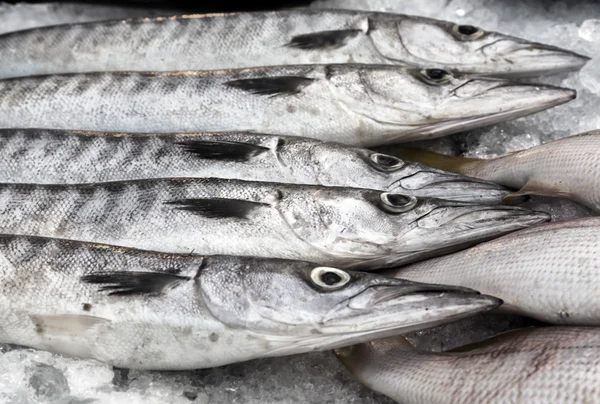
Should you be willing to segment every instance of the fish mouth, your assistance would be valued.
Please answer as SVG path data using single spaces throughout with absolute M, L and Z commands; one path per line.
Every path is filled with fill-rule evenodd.
M 323 349 L 333 349 L 353 344 L 433 327 L 451 322 L 483 312 L 497 308 L 503 304 L 503 300 L 487 295 L 482 295 L 471 289 L 452 286 L 412 282 L 400 279 L 390 279 L 389 284 L 369 287 L 329 312 L 320 325 L 320 334 L 308 338 L 309 343 L 317 343 Z
M 451 201 L 455 201 L 471 203 L 476 202 L 482 204 L 501 204 L 504 198 L 513 191 L 501 185 L 492 182 L 464 176 L 459 174 L 450 173 L 428 168 L 417 168 L 413 174 L 401 178 L 393 182 L 388 189 L 390 192 L 407 193 L 419 197 L 439 198 Z
M 493 57 L 496 63 L 478 65 L 472 68 L 472 75 L 484 75 L 502 78 L 530 78 L 545 75 L 576 71 L 584 67 L 591 58 L 559 47 L 533 42 L 528 42 L 514 38 L 510 40 L 498 41 L 494 44 L 503 46 L 503 50 Z
M 401 240 L 404 252 L 400 254 L 377 258 L 367 264 L 383 268 L 390 268 L 458 251 L 514 231 L 550 221 L 551 215 L 545 212 L 535 211 L 513 206 L 468 204 L 442 200 L 435 202 L 438 206 L 416 220 L 414 228 L 407 233 L 405 239 Z
M 440 107 L 440 116 L 433 119 L 430 124 L 421 125 L 411 130 L 404 131 L 395 135 L 391 133 L 380 145 L 386 145 L 435 138 L 480 127 L 487 126 L 533 114 L 568 102 L 576 98 L 577 94 L 576 90 L 548 85 L 521 83 L 497 79 L 485 78 L 487 79 L 474 79 L 454 89 L 452 98 L 447 106 Z M 473 111 L 467 117 L 464 111 Z
M 382 277 L 383 281 L 366 288 L 356 295 L 342 302 L 329 311 L 313 330 L 310 335 L 298 336 L 269 336 L 280 344 L 267 354 L 273 356 L 305 352 L 311 350 L 328 350 L 423 329 L 434 327 L 497 308 L 503 304 L 502 300 L 492 296 L 479 294 L 479 292 L 463 287 L 414 282 L 401 279 Z

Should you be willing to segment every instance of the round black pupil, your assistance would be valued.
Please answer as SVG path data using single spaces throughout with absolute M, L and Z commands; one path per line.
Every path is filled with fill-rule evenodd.
M 458 27 L 458 32 L 462 34 L 463 35 L 469 36 L 475 34 L 477 31 L 478 33 L 478 28 L 468 25 L 462 25 Z
M 336 284 L 340 282 L 341 281 L 341 277 L 337 274 L 332 272 L 325 272 L 321 277 L 321 279 L 326 285 L 331 286 Z
M 404 206 L 408 203 L 410 199 L 407 197 L 403 195 L 397 194 L 389 194 L 387 199 L 392 205 L 397 206 Z
M 444 78 L 447 74 L 447 72 L 443 70 L 439 69 L 429 69 L 425 72 L 427 72 L 428 77 L 434 80 L 439 80 Z
M 394 166 L 394 165 L 398 164 L 399 161 L 395 158 L 391 156 L 382 155 L 378 155 L 376 159 L 377 163 L 383 166 L 390 167 Z

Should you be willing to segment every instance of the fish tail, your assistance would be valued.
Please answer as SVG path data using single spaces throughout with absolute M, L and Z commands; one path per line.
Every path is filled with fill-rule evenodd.
M 417 162 L 436 168 L 465 175 L 469 175 L 469 169 L 476 163 L 483 161 L 480 159 L 451 156 L 429 151 L 427 150 L 402 146 L 386 146 L 377 151 L 383 152 L 407 161 Z

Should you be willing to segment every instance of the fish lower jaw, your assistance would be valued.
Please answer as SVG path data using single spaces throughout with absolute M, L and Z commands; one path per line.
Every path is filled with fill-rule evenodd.
M 378 146 L 437 138 L 463 131 L 491 125 L 537 113 L 558 105 L 568 101 L 568 100 L 558 103 L 555 101 L 517 109 L 471 118 L 450 120 L 423 127 L 410 131 L 402 132 L 395 136 L 390 136 L 385 138 L 385 142 L 381 142 Z

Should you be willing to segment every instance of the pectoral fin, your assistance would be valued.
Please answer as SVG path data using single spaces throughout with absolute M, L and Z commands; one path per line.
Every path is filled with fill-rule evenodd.
M 77 334 L 90 329 L 97 325 L 110 322 L 110 320 L 104 318 L 86 315 L 64 314 L 54 315 L 56 314 L 30 314 L 30 318 L 36 330 L 40 334 L 56 334 L 60 335 L 65 334 Z
M 94 338 L 96 337 L 97 333 L 95 329 L 100 326 L 109 324 L 111 320 L 104 318 L 86 315 L 64 314 L 31 314 L 29 317 L 36 332 L 40 338 L 41 347 L 46 350 L 56 352 L 81 358 L 89 358 L 93 357 Z
M 568 196 L 568 194 L 539 183 L 535 181 L 528 181 L 521 189 L 517 191 L 506 196 L 503 200 L 504 203 L 509 205 L 516 204 L 523 202 L 523 199 L 530 195 L 542 196 L 551 197 L 563 197 Z

